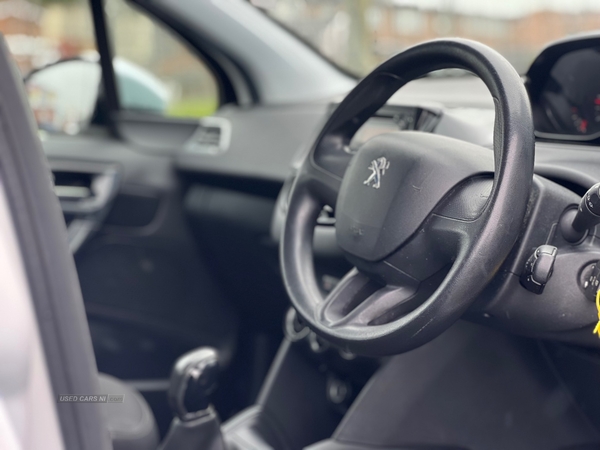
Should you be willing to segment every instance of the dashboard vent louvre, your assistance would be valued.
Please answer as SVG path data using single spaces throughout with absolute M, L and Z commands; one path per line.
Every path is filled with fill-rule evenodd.
M 221 128 L 217 127 L 207 127 L 202 129 L 202 130 L 198 135 L 197 140 L 197 144 L 201 146 L 219 146 L 221 139 Z
M 231 125 L 228 119 L 217 117 L 210 117 L 201 119 L 199 126 L 185 145 L 185 151 L 192 153 L 215 155 L 222 153 L 228 150 L 230 144 L 231 132 Z

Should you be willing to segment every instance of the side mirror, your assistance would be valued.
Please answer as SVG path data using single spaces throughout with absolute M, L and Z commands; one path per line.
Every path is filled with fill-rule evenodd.
M 25 80 L 25 84 L 30 104 L 39 128 L 49 132 L 60 132 L 73 135 L 78 133 L 89 125 L 95 110 L 100 89 L 101 69 L 98 63 L 81 59 L 71 59 L 58 62 L 31 73 Z
M 113 61 L 113 66 L 119 95 L 120 105 L 123 109 L 161 115 L 165 115 L 172 93 L 170 88 L 162 81 L 146 69 L 126 59 L 117 57 Z
M 526 84 L 531 101 L 536 137 L 554 141 L 574 141 L 598 144 L 600 140 L 600 92 L 598 88 L 600 57 L 600 32 L 594 32 L 570 36 L 550 44 L 537 56 L 526 74 Z
M 102 69 L 97 61 L 85 59 L 71 59 L 60 61 L 33 72 L 24 80 L 30 104 L 39 128 L 45 131 L 55 133 L 77 134 L 88 126 L 96 109 L 101 85 Z M 114 67 L 121 108 L 158 115 L 165 115 L 171 94 L 168 87 L 159 79 L 142 67 L 121 58 L 114 58 Z

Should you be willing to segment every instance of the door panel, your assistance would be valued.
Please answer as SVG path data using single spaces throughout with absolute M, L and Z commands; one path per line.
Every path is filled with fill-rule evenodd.
M 99 370 L 129 381 L 140 388 L 153 407 L 162 430 L 167 428 L 170 417 L 164 392 L 171 367 L 175 359 L 187 350 L 204 345 L 215 346 L 220 352 L 226 370 L 234 354 L 238 335 L 238 313 L 210 276 L 206 262 L 196 246 L 183 214 L 180 182 L 173 168 L 169 149 L 158 153 L 114 138 L 109 134 L 99 131 L 72 137 L 55 135 L 45 139 L 44 147 L 57 180 L 64 186 L 85 188 L 91 185 L 90 177 L 105 173 L 101 169 L 111 168 L 115 174 L 114 192 L 100 214 L 97 208 L 74 208 L 82 200 L 62 198 L 71 231 L 77 222 L 93 222 L 94 226 L 76 250 L 75 258 Z M 69 192 L 63 186 L 63 195 Z

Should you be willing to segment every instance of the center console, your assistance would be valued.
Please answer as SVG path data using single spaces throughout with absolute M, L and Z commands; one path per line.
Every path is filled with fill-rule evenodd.
M 255 405 L 235 417 L 223 425 L 224 438 L 230 449 L 240 450 L 255 449 L 266 449 L 299 450 L 331 436 L 350 407 L 353 401 L 380 364 L 378 360 L 363 358 L 338 350 L 319 338 L 299 321 L 294 311 L 290 308 L 285 321 L 285 338 L 280 348 Z
M 600 434 L 581 413 L 571 395 L 550 364 L 545 346 L 536 340 L 518 337 L 461 320 L 437 339 L 411 352 L 380 360 L 362 358 L 342 352 L 315 336 L 290 311 L 286 321 L 286 336 L 256 404 L 223 425 L 222 430 L 225 441 L 229 449 L 338 450 L 427 450 L 471 449 L 482 450 L 531 449 L 590 450 L 600 448 Z

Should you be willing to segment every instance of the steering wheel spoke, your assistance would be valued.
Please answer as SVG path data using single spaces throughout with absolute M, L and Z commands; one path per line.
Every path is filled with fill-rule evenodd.
M 381 288 L 381 285 L 375 282 L 368 276 L 353 268 L 344 276 L 334 288 L 320 304 L 317 310 L 317 314 L 323 322 L 333 326 L 345 317 L 360 304 Z
M 403 286 L 382 285 L 368 276 L 353 268 L 336 286 L 319 306 L 317 313 L 322 321 L 332 327 L 354 324 L 368 325 L 372 321 L 377 319 L 390 310 L 406 304 L 405 310 L 411 306 L 409 301 L 417 291 L 418 283 L 415 279 Z
M 342 182 L 340 177 L 331 173 L 315 164 L 306 162 L 306 168 L 299 177 L 296 183 L 307 187 L 313 196 L 317 199 L 324 205 L 335 207 Z
M 383 323 L 398 317 L 408 312 L 418 305 L 420 299 L 416 286 L 384 286 L 375 292 L 344 317 L 337 325 L 342 326 L 370 326 L 379 323 Z
M 480 232 L 482 221 L 461 222 L 450 218 L 435 216 L 412 241 L 379 264 L 376 270 L 379 280 L 386 280 L 386 284 L 376 281 L 354 268 L 341 280 L 339 284 L 328 296 L 320 309 L 321 319 L 332 327 L 351 326 L 373 326 L 397 319 L 413 310 L 429 298 L 438 287 L 454 264 L 461 264 L 461 260 L 467 256 L 474 238 Z

